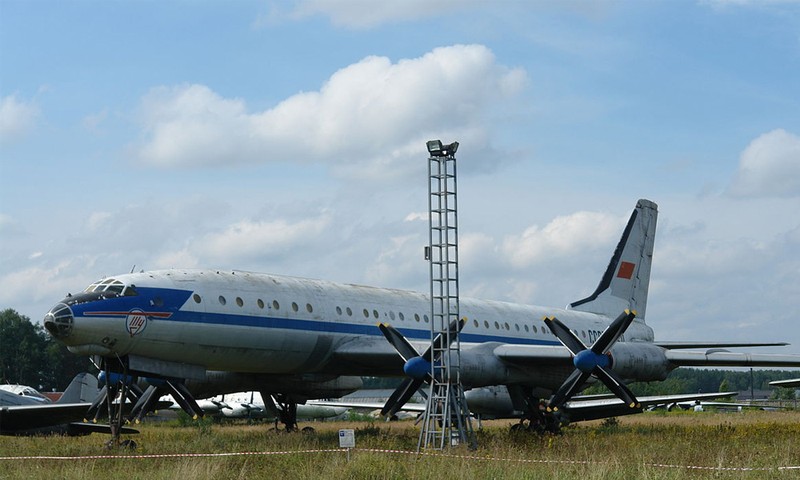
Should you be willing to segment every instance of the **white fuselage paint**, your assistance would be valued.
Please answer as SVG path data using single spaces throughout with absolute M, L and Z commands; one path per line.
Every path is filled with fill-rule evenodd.
M 113 278 L 127 285 L 134 285 L 139 294 L 72 305 L 74 320 L 73 332 L 62 340 L 76 352 L 108 351 L 117 355 L 134 355 L 202 366 L 209 370 L 279 374 L 305 373 L 364 374 L 399 375 L 401 362 L 344 369 L 334 356 L 349 345 L 390 355 L 397 355 L 376 326 L 379 322 L 391 324 L 411 340 L 420 353 L 430 344 L 430 297 L 421 293 L 256 273 L 185 270 L 169 270 L 121 275 Z M 613 319 L 601 315 L 570 310 L 464 298 L 460 300 L 460 315 L 468 320 L 460 335 L 462 353 L 465 357 L 497 345 L 561 345 L 541 321 L 544 316 L 556 316 L 578 335 L 588 347 Z M 518 369 L 513 372 L 505 371 L 475 383 L 492 384 L 498 381 L 532 381 L 543 372 Z M 637 320 L 626 332 L 620 343 L 633 342 L 640 344 L 653 341 L 652 328 Z M 129 326 L 130 311 L 141 311 L 147 318 L 146 325 Z M 556 385 L 569 370 L 550 372 Z M 492 362 L 479 369 L 490 370 Z M 475 372 L 478 378 L 486 372 Z

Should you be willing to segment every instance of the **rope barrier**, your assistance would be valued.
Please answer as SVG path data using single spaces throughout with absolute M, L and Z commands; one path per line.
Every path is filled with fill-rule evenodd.
M 343 448 L 315 449 L 284 451 L 201 453 L 149 454 L 145 455 L 100 455 L 78 456 L 0 456 L 0 460 L 93 460 L 116 459 L 147 459 L 201 457 L 263 456 L 326 453 L 346 453 L 348 449 Z M 354 448 L 349 450 L 357 452 L 395 454 L 435 457 L 441 457 L 470 460 L 510 462 L 540 464 L 569 464 L 590 465 L 598 462 L 583 460 L 561 460 L 539 459 L 509 458 L 486 457 L 475 455 L 461 455 L 442 453 L 405 451 L 407 450 Z M 650 463 L 644 463 L 646 467 L 711 471 L 779 471 L 800 470 L 800 465 L 764 467 L 738 467 L 704 466 Z

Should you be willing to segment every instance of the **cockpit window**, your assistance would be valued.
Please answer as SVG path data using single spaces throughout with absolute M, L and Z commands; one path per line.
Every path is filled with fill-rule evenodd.
M 93 283 L 83 291 L 87 293 L 94 292 L 104 292 L 115 293 L 122 296 L 135 296 L 137 293 L 134 285 L 126 285 L 122 282 L 113 278 L 109 278 L 107 279 L 103 279 Z

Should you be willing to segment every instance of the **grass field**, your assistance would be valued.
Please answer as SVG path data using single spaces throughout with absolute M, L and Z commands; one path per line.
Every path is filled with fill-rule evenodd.
M 268 430 L 269 425 L 216 425 L 205 421 L 185 428 L 174 424 L 142 425 L 140 435 L 133 436 L 140 446 L 135 450 L 106 451 L 102 446 L 107 437 L 96 434 L 85 437 L 0 437 L 0 478 L 91 479 L 95 478 L 156 479 L 308 478 L 317 479 L 384 478 L 445 478 L 486 479 L 492 478 L 603 479 L 722 478 L 749 479 L 800 479 L 800 412 L 711 413 L 675 412 L 644 414 L 620 418 L 615 426 L 594 421 L 569 427 L 559 436 L 541 436 L 508 432 L 511 421 L 486 422 L 478 434 L 479 448 L 475 451 L 459 448 L 419 456 L 415 454 L 419 430 L 410 422 L 382 423 L 315 423 L 316 435 L 278 433 Z M 356 428 L 356 449 L 347 454 L 338 450 L 338 429 Z M 6 459 L 14 457 L 71 457 L 67 459 Z M 178 455 L 187 453 L 207 455 L 190 457 Z M 210 456 L 245 452 L 251 454 Z

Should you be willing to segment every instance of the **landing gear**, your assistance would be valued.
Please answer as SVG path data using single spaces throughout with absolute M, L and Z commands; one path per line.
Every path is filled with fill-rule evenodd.
M 105 444 L 105 448 L 110 450 L 120 447 L 130 449 L 135 449 L 137 444 L 132 440 L 119 440 L 123 430 L 124 408 L 129 397 L 133 403 L 142 395 L 141 389 L 134 387 L 133 380 L 129 375 L 127 365 L 121 358 L 111 359 L 103 358 L 101 372 L 105 385 L 92 404 L 87 412 L 87 417 L 92 416 L 95 424 L 100 415 L 100 407 L 105 400 L 108 415 L 111 438 Z M 121 370 L 121 374 L 112 372 L 112 369 Z M 113 361 L 115 365 L 108 365 Z
M 316 431 L 311 427 L 305 427 L 300 431 L 297 421 L 297 402 L 288 395 L 280 394 L 272 395 L 262 392 L 261 395 L 266 407 L 275 417 L 274 431 L 294 432 L 299 431 L 305 434 L 312 434 Z M 283 429 L 279 428 L 279 423 L 283 424 Z
M 561 428 L 565 423 L 557 413 L 541 411 L 536 414 L 523 416 L 518 423 L 511 425 L 510 432 L 533 432 L 541 435 L 548 434 L 562 434 Z
M 180 379 L 146 379 L 151 384 L 144 392 L 136 383 L 136 378 L 129 372 L 127 357 L 95 357 L 93 361 L 100 371 L 100 380 L 105 384 L 87 412 L 86 417 L 93 417 L 93 422 L 97 423 L 102 405 L 105 401 L 108 415 L 111 438 L 105 445 L 107 449 L 122 448 L 135 450 L 137 443 L 131 439 L 120 440 L 121 433 L 139 433 L 123 425 L 132 422 L 139 423 L 144 416 L 154 408 L 160 395 L 168 393 L 177 401 L 184 411 L 194 419 L 202 417 L 204 413 Z
M 530 392 L 522 392 L 518 390 L 514 393 L 518 393 L 522 396 L 524 414 L 518 423 L 511 426 L 511 432 L 519 432 L 523 431 L 534 432 L 540 434 L 561 434 L 561 428 L 569 422 L 560 412 L 547 410 L 545 401 L 535 396 Z

